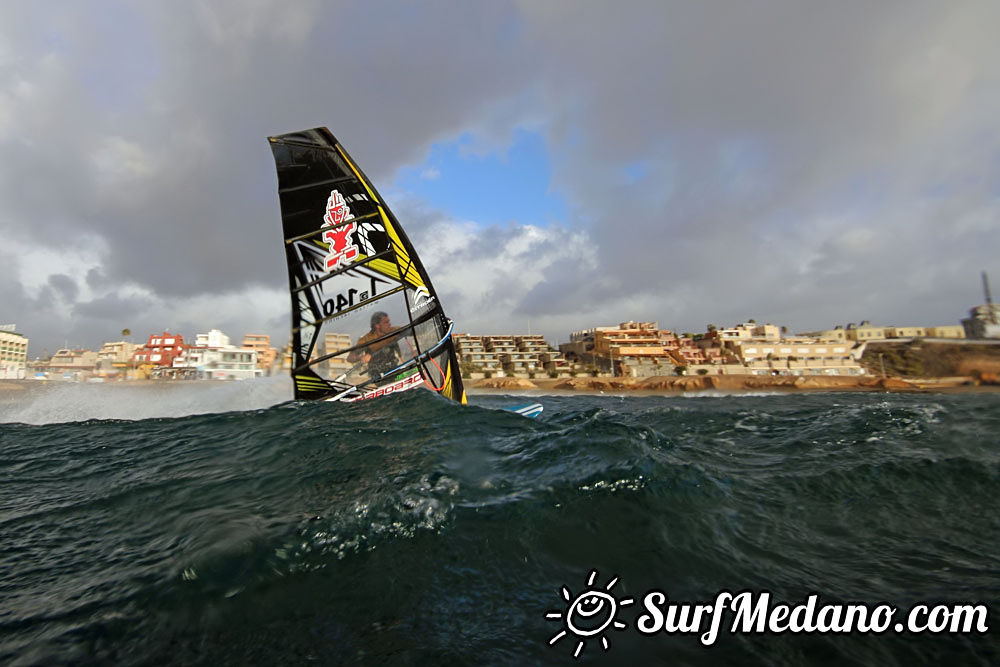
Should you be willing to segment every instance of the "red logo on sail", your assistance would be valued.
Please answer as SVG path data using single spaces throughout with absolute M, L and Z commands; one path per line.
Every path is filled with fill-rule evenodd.
M 359 250 L 350 237 L 354 232 L 356 227 L 355 223 L 350 222 L 354 217 L 339 190 L 332 190 L 327 203 L 327 211 L 324 217 L 324 227 L 333 227 L 323 233 L 322 239 L 329 244 L 329 253 L 325 259 L 327 271 L 331 271 L 342 265 L 346 265 L 356 260 L 359 254 Z

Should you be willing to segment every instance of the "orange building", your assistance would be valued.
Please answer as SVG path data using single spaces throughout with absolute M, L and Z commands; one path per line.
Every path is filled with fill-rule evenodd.
M 269 335 L 261 334 L 246 334 L 243 339 L 241 346 L 246 349 L 251 349 L 257 351 L 257 367 L 267 373 L 270 374 L 277 356 L 277 350 L 271 347 Z

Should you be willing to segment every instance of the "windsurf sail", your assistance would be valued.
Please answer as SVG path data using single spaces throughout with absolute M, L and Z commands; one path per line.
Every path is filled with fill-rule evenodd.
M 319 128 L 269 137 L 276 166 L 291 298 L 292 329 L 291 366 L 295 399 L 354 401 L 375 398 L 424 385 L 451 400 L 467 402 L 451 335 L 453 329 L 427 274 L 403 229 L 373 185 L 327 128 Z

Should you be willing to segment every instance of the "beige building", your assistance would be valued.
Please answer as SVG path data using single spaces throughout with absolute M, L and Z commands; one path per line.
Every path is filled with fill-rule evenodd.
M 465 365 L 468 372 L 474 377 L 481 375 L 512 376 L 529 376 L 542 373 L 560 375 L 568 372 L 568 364 L 561 353 L 553 348 L 541 335 L 524 334 L 514 335 L 482 335 L 456 334 L 452 336 L 459 362 Z
M 103 377 L 125 376 L 138 345 L 127 341 L 117 341 L 119 342 L 104 343 L 97 353 L 97 359 L 94 374 Z
M 926 336 L 932 338 L 965 339 L 965 328 L 960 325 L 945 325 L 943 326 L 934 326 L 926 328 Z
M 62 349 L 57 351 L 45 365 L 46 376 L 50 379 L 59 379 L 77 381 L 83 381 L 92 375 L 97 363 L 97 353 L 89 350 L 80 350 Z
M 743 365 L 753 374 L 822 375 L 864 375 L 864 370 L 853 358 L 850 353 L 852 345 L 846 342 L 822 342 L 812 338 L 795 337 L 782 339 L 778 341 L 763 340 L 735 341 L 730 344 Z
M 600 370 L 610 372 L 617 376 L 636 377 L 647 377 L 673 374 L 678 366 L 704 364 L 707 360 L 706 353 L 691 339 L 678 337 L 673 331 L 659 328 L 656 321 L 626 321 L 615 327 L 598 327 L 571 335 L 571 346 L 575 335 L 579 342 L 587 342 L 590 356 L 583 358 L 593 362 Z M 566 352 L 567 347 L 559 346 Z
M 829 342 L 845 342 L 848 340 L 845 329 L 841 326 L 838 326 L 833 329 L 822 330 L 813 332 L 805 332 L 797 335 L 800 337 L 807 338 L 812 338 L 820 341 Z
M 565 356 L 571 359 L 583 359 L 588 355 L 592 355 L 594 347 L 594 338 L 595 328 L 578 331 L 570 333 L 570 341 L 559 345 L 560 352 Z
M 733 340 L 771 340 L 775 341 L 780 339 L 782 334 L 780 327 L 770 324 L 758 325 L 752 322 L 748 322 L 729 328 L 717 330 L 719 337 L 723 342 Z
M 325 355 L 334 354 L 341 350 L 346 350 L 352 346 L 352 340 L 350 334 L 332 332 L 323 334 L 323 349 L 320 353 Z M 321 363 L 320 368 L 321 372 L 327 372 L 337 375 L 349 372 L 356 364 L 349 361 L 346 354 L 334 356 L 325 362 L 325 370 Z
M 542 369 L 538 359 L 532 351 L 519 349 L 515 336 L 501 335 L 492 335 L 484 337 L 484 344 L 488 352 L 490 352 L 499 360 L 505 375 L 516 376 L 523 376 L 533 373 Z
M 257 354 L 257 360 L 258 368 L 266 374 L 271 374 L 277 355 L 277 350 L 271 346 L 269 335 L 263 334 L 246 334 L 243 339 L 241 346 L 245 349 L 249 349 L 254 350 Z
M 704 336 L 699 337 L 698 342 L 711 355 L 707 364 L 690 370 L 701 372 L 735 374 L 739 373 L 795 375 L 864 375 L 864 370 L 850 354 L 855 342 L 848 340 L 847 330 L 838 328 L 787 337 L 783 335 L 781 327 L 769 324 L 744 323 L 731 328 L 711 330 Z
M 867 321 L 862 321 L 860 325 L 856 325 L 853 323 L 847 325 L 846 330 L 846 336 L 849 341 L 860 343 L 886 339 L 886 328 L 873 326 Z
M 496 375 L 502 375 L 502 368 L 500 360 L 492 351 L 487 352 L 483 336 L 464 334 L 456 334 L 452 336 L 456 352 L 461 364 L 468 364 L 477 369 L 477 373 Z
M 15 332 L 15 325 L 1 325 L 0 330 L 0 379 L 22 379 L 26 376 L 27 360 L 27 350 L 29 339 Z
M 846 329 L 840 326 L 833 329 L 798 334 L 801 336 L 810 337 L 825 341 L 839 341 L 864 342 L 872 340 L 899 338 L 914 338 L 919 337 L 960 339 L 965 337 L 965 329 L 960 325 L 952 325 L 921 327 L 872 327 L 864 321 L 860 327 L 851 325 Z
M 670 330 L 659 330 L 657 322 L 641 322 L 629 321 L 621 323 L 616 327 L 598 327 L 594 329 L 594 354 L 620 359 L 624 356 L 663 356 L 666 349 L 676 350 L 678 346 L 676 336 Z
M 890 326 L 885 328 L 885 336 L 887 339 L 904 338 L 914 338 L 923 337 L 927 336 L 925 327 L 894 327 Z

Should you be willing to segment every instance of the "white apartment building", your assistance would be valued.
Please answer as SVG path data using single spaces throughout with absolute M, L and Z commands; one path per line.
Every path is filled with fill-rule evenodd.
M 250 348 L 239 348 L 231 345 L 229 337 L 218 329 L 213 329 L 206 333 L 197 334 L 194 346 L 187 347 L 180 356 L 172 362 L 172 376 L 195 379 L 230 380 L 249 379 L 262 376 L 264 371 L 258 367 L 258 350 Z
M 974 339 L 993 339 L 1000 338 L 1000 304 L 991 303 L 977 306 L 970 310 L 969 317 L 961 320 L 967 338 Z
M 193 346 L 186 349 L 184 355 L 174 361 L 173 368 L 181 372 L 185 376 L 194 379 L 237 380 L 248 379 L 263 376 L 263 371 L 257 367 L 257 350 L 232 347 L 218 348 Z
M 195 345 L 200 347 L 217 348 L 226 348 L 231 347 L 230 338 L 218 329 L 213 329 L 206 333 L 196 334 Z

